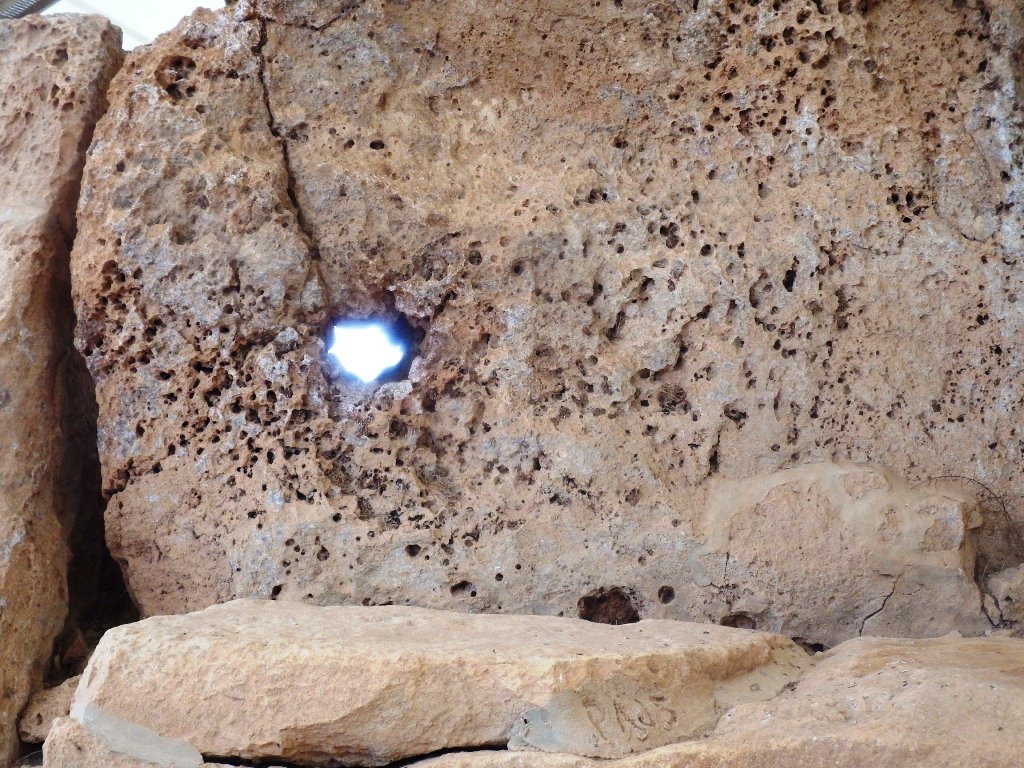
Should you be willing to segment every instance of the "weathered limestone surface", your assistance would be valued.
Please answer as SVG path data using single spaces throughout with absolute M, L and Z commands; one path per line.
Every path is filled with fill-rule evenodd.
M 98 732 L 111 734 L 129 725 L 166 739 L 189 744 L 208 759 L 237 758 L 307 764 L 379 765 L 443 749 L 505 744 L 523 719 L 531 726 L 517 729 L 514 741 L 523 747 L 570 744 L 584 754 L 614 757 L 700 735 L 713 728 L 722 712 L 739 702 L 770 697 L 796 680 L 811 658 L 787 638 L 715 626 L 659 621 L 617 627 L 552 617 L 461 614 L 404 607 L 316 607 L 284 602 L 240 600 L 185 616 L 161 616 L 110 630 L 101 641 L 77 691 L 70 715 Z M 580 713 L 591 730 L 580 731 Z
M 1022 494 L 1020 415 L 1024 390 L 1022 284 L 1021 10 L 1018 3 L 804 0 L 769 3 L 532 2 L 249 2 L 218 15 L 204 11 L 134 56 L 117 80 L 90 159 L 73 262 L 79 343 L 97 380 L 110 542 L 145 613 L 183 612 L 242 595 L 328 603 L 403 603 L 474 610 L 685 618 L 754 625 L 827 645 L 866 631 L 925 636 L 989 627 L 975 578 L 974 537 L 988 574 L 1019 563 L 995 517 L 978 529 L 967 480 L 931 481 L 950 474 L 976 478 L 1007 497 Z M 401 313 L 422 337 L 407 378 L 372 389 L 343 378 L 324 356 L 327 323 L 338 316 L 394 318 Z
M 852 640 L 813 658 L 780 636 L 709 625 L 655 620 L 617 627 L 551 617 L 462 614 L 403 607 L 315 607 L 286 602 L 241 600 L 184 616 L 157 617 L 111 630 L 100 644 L 77 691 L 70 718 L 58 720 L 45 744 L 47 768 L 164 766 L 195 768 L 208 764 L 377 765 L 446 749 L 454 752 L 416 764 L 427 768 L 794 768 L 798 766 L 1011 768 L 1019 765 L 1024 739 L 1024 641 L 1004 637 L 913 640 L 868 637 Z
M 180 745 L 168 745 L 153 739 L 146 743 L 144 739 L 126 743 L 113 739 L 111 744 L 77 720 L 62 718 L 54 724 L 52 737 L 47 740 L 43 750 L 45 768 L 154 768 L 227 768 L 214 763 L 205 763 L 194 749 Z M 117 750 L 129 748 L 143 757 L 137 757 Z
M 914 641 L 868 638 L 852 640 L 817 658 L 815 666 L 807 672 L 793 690 L 763 703 L 741 705 L 724 715 L 714 733 L 705 739 L 670 746 L 618 760 L 599 762 L 565 754 L 549 755 L 502 752 L 454 754 L 417 763 L 422 768 L 709 768 L 801 768 L 826 765 L 832 768 L 859 768 L 875 765 L 891 768 L 1012 768 L 1020 765 L 1024 728 L 1024 642 L 1008 638 L 964 639 L 949 637 L 935 640 Z
M 58 686 L 40 691 L 33 695 L 20 717 L 18 730 L 21 741 L 38 745 L 44 742 L 54 722 L 60 718 L 69 716 L 73 695 L 82 676 L 78 675 L 68 679 Z
M 1000 614 L 1000 618 L 1009 622 L 1019 622 L 1024 621 L 1024 564 L 1015 568 L 1006 569 L 990 577 L 988 581 L 988 589 L 995 601 Z
M 83 439 L 93 442 L 81 375 L 84 369 L 73 348 L 68 262 L 82 166 L 93 127 L 104 107 L 105 89 L 121 60 L 120 33 L 103 19 L 71 16 L 0 22 L 0 304 L 0 767 L 12 761 L 17 747 L 17 715 L 39 684 L 67 612 L 68 537 L 73 534 L 79 509 L 89 502 L 89 490 L 83 481 L 90 456 Z

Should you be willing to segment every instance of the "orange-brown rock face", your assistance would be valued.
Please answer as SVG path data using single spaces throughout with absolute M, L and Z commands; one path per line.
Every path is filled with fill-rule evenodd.
M 17 755 L 17 715 L 40 682 L 67 611 L 68 537 L 95 487 L 80 486 L 89 452 L 78 439 L 91 428 L 83 394 L 81 361 L 74 360 L 68 265 L 70 242 L 74 235 L 74 213 L 85 152 L 94 125 L 104 107 L 104 91 L 121 60 L 120 35 L 107 21 L 78 16 L 0 22 L 0 397 L 0 765 L 6 765 Z
M 974 579 L 978 511 L 963 484 L 924 481 L 951 474 L 973 477 L 1004 493 L 1018 493 L 1020 369 L 1021 133 L 1019 102 L 1021 14 L 1014 3 L 782 1 L 770 2 L 266 2 L 198 15 L 128 60 L 91 153 L 73 265 L 81 347 L 98 382 L 110 545 L 146 613 L 181 612 L 238 596 L 586 615 L 596 618 L 674 617 L 755 626 L 829 645 L 864 631 L 924 635 L 989 627 Z M 421 338 L 409 371 L 398 381 L 366 387 L 344 377 L 325 354 L 332 319 L 402 316 Z M 982 536 L 982 554 L 1002 567 L 1017 563 Z
M 44 746 L 46 768 L 201 768 L 221 762 L 237 765 L 376 766 L 398 759 L 417 768 L 801 768 L 816 766 L 911 768 L 1019 767 L 1024 729 L 1024 641 L 1007 637 L 915 639 L 857 638 L 812 658 L 786 638 L 759 632 L 672 621 L 647 621 L 627 627 L 609 627 L 558 617 L 470 615 L 405 607 L 318 607 L 269 601 L 240 600 L 185 616 L 155 617 L 108 631 L 92 656 L 67 717 L 56 720 Z
M 812 660 L 787 637 L 674 621 L 651 621 L 623 628 L 547 616 L 484 616 L 404 607 L 325 607 L 243 600 L 184 616 L 157 617 L 111 630 L 99 645 L 72 703 L 71 715 L 110 742 L 132 725 L 208 756 L 303 765 L 380 766 L 442 750 L 506 744 L 515 749 L 547 749 L 613 758 L 696 737 L 712 729 L 724 711 L 740 703 L 767 700 L 795 684 Z M 647 727 L 615 726 L 616 713 L 637 713 Z M 139 743 L 133 755 L 159 765 L 169 763 Z M 196 671 L 199 657 L 221 670 L 214 675 Z M 239 702 L 260 702 L 259 712 Z

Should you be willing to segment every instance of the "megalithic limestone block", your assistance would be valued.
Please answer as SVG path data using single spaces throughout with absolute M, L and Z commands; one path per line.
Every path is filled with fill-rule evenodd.
M 74 525 L 79 504 L 86 500 L 90 489 L 78 486 L 74 478 L 88 451 L 70 444 L 90 414 L 72 411 L 77 404 L 76 353 L 72 344 L 73 315 L 70 298 L 68 256 L 75 229 L 75 210 L 85 153 L 95 123 L 105 107 L 105 89 L 122 60 L 119 31 L 103 19 L 78 16 L 0 21 L 0 765 L 7 765 L 17 753 L 17 715 L 39 684 L 67 610 L 67 538 Z
M 951 637 L 915 641 L 872 637 L 848 641 L 817 659 L 793 689 L 765 702 L 739 705 L 722 716 L 716 729 L 704 739 L 685 742 L 616 760 L 591 760 L 572 755 L 504 752 L 456 753 L 418 762 L 415 768 L 724 768 L 864 768 L 869 765 L 895 768 L 1015 768 L 1021 764 L 1024 736 L 1024 641 L 1008 638 L 966 639 Z
M 1007 497 L 1024 494 L 1020 421 L 1024 371 L 1012 339 L 1024 337 L 1020 279 L 1024 169 L 1020 96 L 1022 16 L 1018 2 L 669 2 L 545 0 L 427 3 L 247 0 L 218 13 L 203 10 L 135 56 L 117 79 L 88 164 L 73 266 L 79 344 L 97 381 L 109 543 L 145 613 L 184 612 L 238 597 L 629 618 L 663 617 L 751 624 L 830 646 L 865 630 L 922 636 L 990 628 L 975 581 L 975 538 L 987 573 L 1017 565 L 1021 559 L 973 508 L 969 481 L 931 482 L 953 474 L 979 478 Z M 339 317 L 403 319 L 413 328 L 414 360 L 399 380 L 368 387 L 343 376 L 327 355 L 329 325 Z
M 812 657 L 777 635 L 662 620 L 614 627 L 552 617 L 473 615 L 400 607 L 314 607 L 278 602 L 238 601 L 185 616 L 158 617 L 109 631 L 91 660 L 68 719 L 58 720 L 45 744 L 46 768 L 197 768 L 208 763 L 327 766 L 380 764 L 393 759 L 420 768 L 799 768 L 813 766 L 911 768 L 1017 768 L 1024 731 L 1024 641 L 1007 637 L 914 640 L 864 637 Z
M 142 758 L 193 751 L 188 768 L 198 766 L 199 758 L 321 765 L 377 766 L 445 749 L 506 745 L 616 757 L 699 736 L 713 729 L 722 713 L 739 702 L 767 699 L 795 682 L 811 657 L 785 637 L 721 627 L 657 620 L 616 627 L 557 617 L 465 614 L 404 607 L 317 607 L 285 602 L 240 600 L 188 615 L 156 617 L 108 631 L 93 656 L 76 694 L 70 715 L 121 753 Z

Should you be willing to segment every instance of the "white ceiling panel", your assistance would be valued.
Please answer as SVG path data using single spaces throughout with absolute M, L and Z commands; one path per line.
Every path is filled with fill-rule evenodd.
M 134 0 L 60 0 L 44 12 L 48 14 L 59 13 L 81 13 L 105 15 L 124 31 L 124 46 L 127 50 L 150 42 L 158 35 L 174 27 L 183 17 L 189 15 L 196 7 L 224 8 L 224 1 L 208 0 L 199 3 L 188 0 L 165 0 L 159 3 L 141 2 Z

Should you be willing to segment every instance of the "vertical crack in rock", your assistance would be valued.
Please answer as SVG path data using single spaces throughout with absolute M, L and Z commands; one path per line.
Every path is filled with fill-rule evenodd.
M 993 64 L 976 8 L 897 1 L 864 14 L 783 2 L 776 13 L 737 3 L 716 15 L 661 3 L 655 16 L 632 4 L 521 3 L 497 15 L 483 5 L 325 2 L 261 0 L 256 16 L 204 13 L 135 55 L 139 74 L 122 80 L 115 112 L 90 155 L 97 181 L 84 198 L 78 294 L 81 339 L 99 383 L 112 531 L 147 612 L 180 611 L 239 596 L 350 603 L 403 602 L 476 611 L 572 612 L 581 593 L 607 582 L 636 591 L 642 618 L 750 614 L 770 628 L 830 646 L 856 634 L 899 572 L 925 592 L 886 614 L 894 632 L 985 631 L 968 577 L 949 567 L 962 536 L 920 553 L 917 516 L 888 515 L 889 506 L 928 501 L 901 483 L 973 467 L 1009 496 L 1021 481 L 1008 470 L 1021 455 L 1011 406 L 1022 383 L 1006 345 L 1023 321 L 1010 305 L 1014 272 L 992 236 L 981 246 L 945 223 L 953 218 L 979 237 L 999 203 L 978 148 L 963 137 L 964 117 L 986 124 Z M 368 398 L 341 391 L 323 372 L 322 320 L 327 309 L 370 315 L 387 302 L 429 331 L 415 375 Z M 714 590 L 727 552 L 735 601 Z M 991 135 L 1014 125 L 994 112 Z
M 1002 613 L 995 595 L 993 595 L 991 591 L 986 588 L 982 592 L 982 612 L 995 629 L 1004 625 L 1006 620 Z
M 308 242 L 311 252 L 311 259 L 315 262 L 320 260 L 319 245 L 305 217 L 298 199 L 295 177 L 290 158 L 290 152 L 287 137 L 281 135 L 279 124 L 274 111 L 268 79 L 265 48 L 268 38 L 268 25 L 272 22 L 261 15 L 258 19 L 259 25 L 259 42 L 253 53 L 258 57 L 258 75 L 262 87 L 263 101 L 266 110 L 269 129 L 280 145 L 282 165 L 287 178 L 287 193 L 294 210 L 298 225 L 303 236 Z
M 881 606 L 877 609 L 869 614 L 862 620 L 858 634 L 858 636 L 863 636 L 867 622 L 875 616 L 881 613 L 886 607 L 890 599 L 895 593 L 896 589 L 901 577 L 900 576 L 896 576 L 893 582 L 891 590 L 883 599 Z

